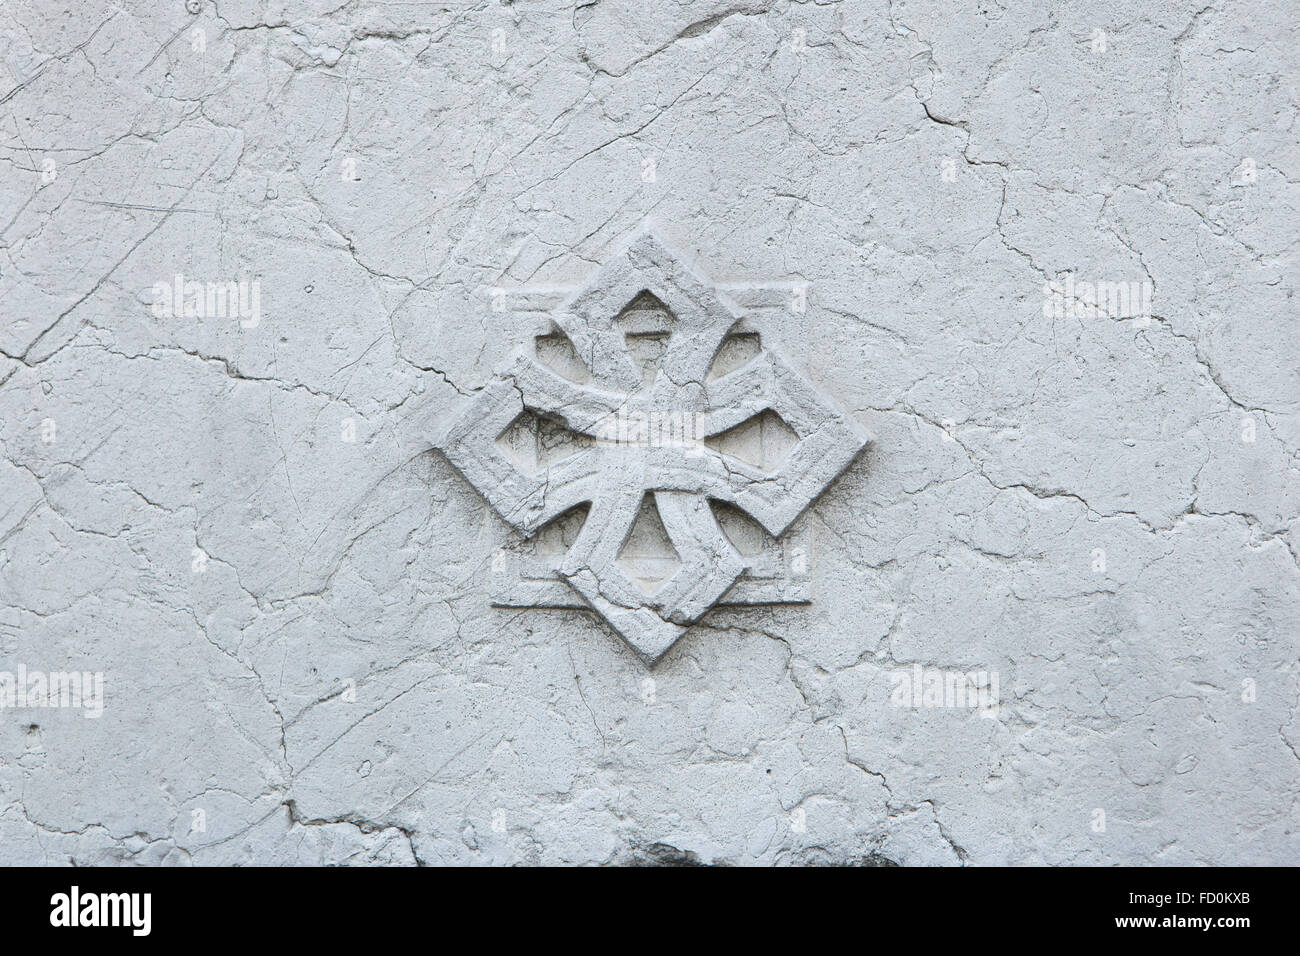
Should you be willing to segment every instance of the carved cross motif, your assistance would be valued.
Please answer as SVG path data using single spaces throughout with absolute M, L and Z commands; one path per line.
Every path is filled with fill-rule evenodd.
M 749 515 L 772 537 L 779 537 L 871 439 L 777 355 L 768 339 L 722 294 L 669 251 L 651 232 L 641 232 L 551 313 L 552 329 L 480 391 L 434 443 L 505 521 L 528 536 L 585 506 L 585 521 L 551 574 L 606 620 L 647 661 L 655 662 L 756 563 L 736 547 L 719 525 L 714 502 Z M 648 512 L 676 553 L 655 564 L 628 559 Z

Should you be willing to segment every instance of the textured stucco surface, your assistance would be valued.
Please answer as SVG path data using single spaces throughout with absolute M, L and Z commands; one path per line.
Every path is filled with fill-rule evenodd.
M 1300 350 L 1294 293 L 1300 208 L 1296 12 L 1281 0 L 1087 3 L 807 2 L 213 3 L 3 1 L 0 35 L 0 669 L 102 672 L 105 710 L 96 720 L 75 709 L 0 709 L 0 863 L 595 863 L 600 862 L 1299 863 L 1300 696 L 1296 636 L 1300 615 Z M 811 604 L 712 610 L 651 670 L 592 612 L 494 607 L 490 564 L 511 530 L 430 444 L 528 334 L 514 308 L 496 311 L 493 290 L 580 283 L 646 221 L 718 283 L 807 285 L 807 307 L 765 310 L 790 362 L 876 439 L 809 511 Z M 891 705 L 894 675 L 914 667 L 998 674 L 997 712 Z M 1044 285 L 1076 279 L 1151 283 L 1151 317 L 1045 312 Z M 258 282 L 258 316 L 159 315 L 157 287 L 181 275 L 196 282 Z

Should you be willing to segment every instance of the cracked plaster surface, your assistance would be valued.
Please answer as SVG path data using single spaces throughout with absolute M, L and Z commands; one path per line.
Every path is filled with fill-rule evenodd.
M 103 672 L 103 717 L 62 709 L 0 710 L 0 863 L 804 863 L 890 860 L 905 864 L 1298 863 L 1300 440 L 1296 320 L 1297 20 L 1278 2 L 985 3 L 887 2 L 287 3 L 12 3 L 0 12 L 0 668 Z M 651 670 L 594 613 L 496 606 L 490 564 L 511 529 L 430 445 L 429 408 L 452 420 L 526 334 L 517 309 L 494 309 L 494 291 L 578 285 L 646 221 L 717 281 L 807 284 L 806 309 L 752 302 L 799 371 L 875 440 L 800 520 L 813 552 L 809 603 L 713 608 Z M 912 667 L 999 673 L 997 713 L 891 706 L 891 676 Z M 1152 317 L 1044 315 L 1044 285 L 1066 277 L 1150 283 Z M 174 278 L 260 284 L 260 321 L 156 314 L 157 285 Z

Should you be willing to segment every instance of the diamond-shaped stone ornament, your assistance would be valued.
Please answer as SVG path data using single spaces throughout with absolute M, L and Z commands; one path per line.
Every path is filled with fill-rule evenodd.
M 505 521 L 527 536 L 581 506 L 589 510 L 568 551 L 547 572 L 555 581 L 536 580 L 537 604 L 554 604 L 556 587 L 565 586 L 651 664 L 659 659 L 686 630 L 755 568 L 756 557 L 740 552 L 720 526 L 714 502 L 741 511 L 777 540 L 870 441 L 869 436 L 778 355 L 758 325 L 647 230 L 635 234 L 616 254 L 552 311 L 548 346 L 523 351 L 460 411 L 434 443 Z M 644 574 L 636 571 L 631 538 L 639 514 L 652 505 L 659 517 L 654 524 L 674 560 L 652 561 Z M 556 342 L 571 359 L 557 362 Z M 752 455 L 739 448 L 746 440 L 757 447 Z

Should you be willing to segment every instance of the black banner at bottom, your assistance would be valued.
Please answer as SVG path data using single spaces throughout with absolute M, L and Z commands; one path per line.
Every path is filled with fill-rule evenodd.
M 419 924 L 424 931 L 471 925 L 487 931 L 495 944 L 519 932 L 534 946 L 550 937 L 573 940 L 574 931 L 667 934 L 665 942 L 683 931 L 698 944 L 701 920 L 734 940 L 748 932 L 769 933 L 769 920 L 793 922 L 814 933 L 817 920 L 853 926 L 860 939 L 884 939 L 891 928 L 910 927 L 905 936 L 955 933 L 948 941 L 961 947 L 991 945 L 993 929 L 1046 933 L 1069 940 L 1132 939 L 1138 943 L 1203 941 L 1219 946 L 1259 939 L 1258 930 L 1284 931 L 1290 921 L 1282 906 L 1296 872 L 1283 869 L 896 869 L 813 869 L 782 873 L 734 869 L 708 876 L 656 868 L 597 871 L 467 870 L 454 874 L 412 870 L 253 869 L 0 869 L 0 905 L 8 943 L 90 942 L 96 936 L 129 944 L 153 940 L 175 943 L 284 943 L 329 947 L 374 944 L 376 935 Z

